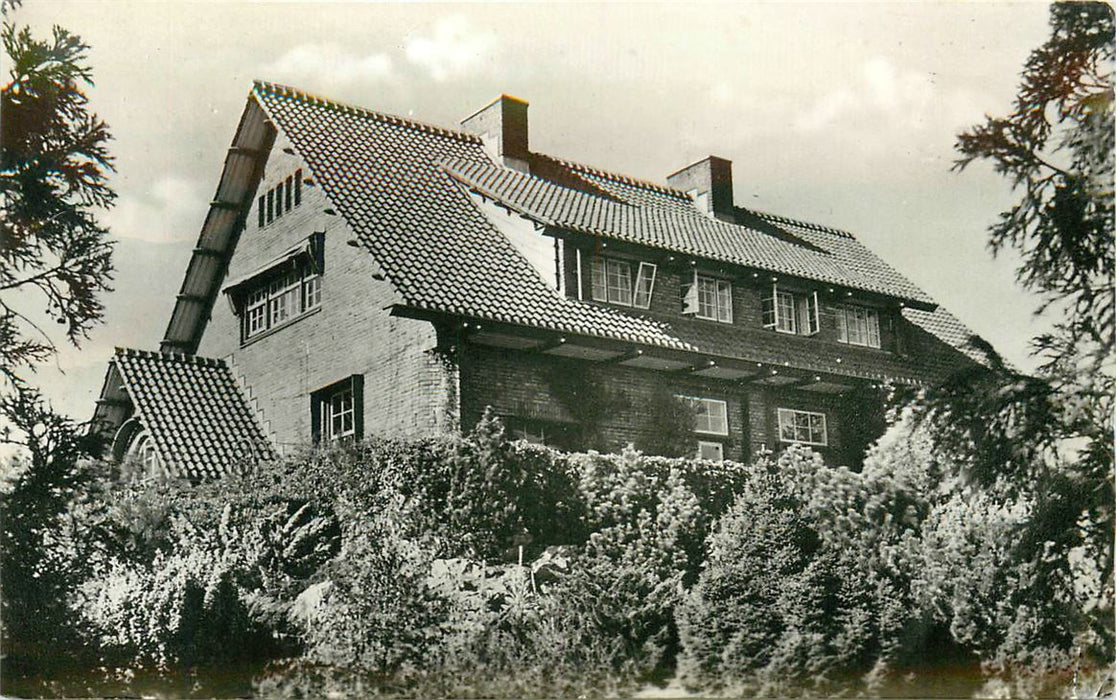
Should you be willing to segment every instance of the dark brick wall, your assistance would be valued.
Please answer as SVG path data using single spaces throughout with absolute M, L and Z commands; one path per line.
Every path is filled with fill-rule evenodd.
M 836 396 L 700 378 L 689 375 L 597 363 L 588 363 L 536 353 L 499 349 L 465 342 L 459 352 L 462 427 L 467 430 L 477 422 L 486 406 L 491 406 L 500 415 L 562 423 L 575 422 L 577 417 L 561 401 L 547 381 L 547 376 L 557 368 L 567 374 L 583 370 L 587 380 L 620 399 L 611 415 L 602 423 L 603 449 L 618 450 L 630 443 L 639 444 L 650 435 L 646 409 L 658 387 L 666 387 L 673 393 L 725 400 L 728 408 L 729 436 L 724 440 L 726 459 L 750 459 L 762 444 L 777 452 L 786 446 L 778 441 L 776 410 L 780 407 L 825 413 L 830 446 L 818 449 L 830 462 L 850 463 L 856 460 L 844 450 L 840 415 L 843 399 Z M 719 439 L 695 434 L 694 447 L 699 439 Z
M 366 250 L 347 245 L 355 236 L 340 217 L 322 213 L 330 204 L 318 188 L 304 186 L 302 205 L 260 229 L 254 208 L 230 264 L 229 280 L 257 269 L 315 231 L 326 231 L 321 308 L 269 334 L 241 344 L 239 321 L 224 295 L 215 304 L 212 318 L 202 339 L 198 355 L 228 358 L 259 415 L 266 432 L 281 448 L 310 442 L 310 393 L 356 373 L 364 376 L 364 435 L 418 436 L 457 428 L 456 368 L 434 352 L 437 337 L 430 323 L 390 316 L 385 307 L 395 301 L 389 282 L 373 279 L 378 269 Z M 268 161 L 261 192 L 301 166 L 305 177 L 312 174 L 300 160 L 281 151 L 283 144 L 279 138 Z

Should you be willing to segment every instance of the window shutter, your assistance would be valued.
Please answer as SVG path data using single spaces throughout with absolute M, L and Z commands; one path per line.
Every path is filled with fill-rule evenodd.
M 770 295 L 762 298 L 762 321 L 765 328 L 773 329 L 777 327 L 778 323 L 777 283 L 773 283 L 771 288 Z
M 322 397 L 320 392 L 315 392 L 310 395 L 311 411 L 311 429 L 312 443 L 315 445 L 321 444 Z
M 354 441 L 359 442 L 363 440 L 364 432 L 364 423 L 363 416 L 364 408 L 363 391 L 364 379 L 363 375 L 358 374 L 351 377 L 351 386 L 353 401 L 354 425 Z
M 696 315 L 699 310 L 698 288 L 697 281 L 697 272 L 695 270 L 690 281 L 682 286 L 682 313 L 689 315 Z

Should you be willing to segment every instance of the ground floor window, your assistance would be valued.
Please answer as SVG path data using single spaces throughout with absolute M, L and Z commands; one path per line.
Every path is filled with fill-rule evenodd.
M 827 446 L 828 442 L 826 416 L 821 413 L 782 408 L 778 409 L 779 438 L 781 442 L 806 444 L 810 445 Z
M 700 459 L 716 461 L 722 461 L 724 458 L 724 448 L 723 444 L 719 442 L 699 440 L 697 457 Z
M 311 418 L 314 444 L 321 444 L 346 440 L 360 440 L 363 436 L 363 375 L 353 375 L 348 378 L 311 393 Z
M 509 438 L 569 451 L 580 449 L 578 426 L 550 420 L 524 418 L 513 416 L 502 417 Z

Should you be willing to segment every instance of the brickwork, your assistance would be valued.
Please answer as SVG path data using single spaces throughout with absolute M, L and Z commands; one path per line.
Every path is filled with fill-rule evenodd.
M 396 300 L 389 282 L 373 278 L 379 271 L 366 250 L 348 245 L 353 235 L 341 218 L 323 213 L 331 205 L 316 187 L 303 186 L 301 205 L 260 229 L 254 208 L 230 264 L 229 279 L 254 271 L 314 232 L 325 232 L 321 307 L 269 333 L 240 344 L 240 322 L 226 297 L 218 300 L 198 351 L 201 356 L 228 357 L 271 439 L 281 448 L 311 442 L 310 393 L 356 373 L 364 376 L 364 435 L 417 436 L 456 429 L 456 367 L 435 351 L 437 334 L 429 323 L 391 316 L 385 308 Z M 305 178 L 313 175 L 301 160 L 282 151 L 284 144 L 278 139 L 269 159 L 260 192 L 267 189 L 301 167 Z
M 613 413 L 603 422 L 601 431 L 606 441 L 605 449 L 618 450 L 630 443 L 640 444 L 654 427 L 649 425 L 646 410 L 658 387 L 665 387 L 677 394 L 725 400 L 728 408 L 728 436 L 723 439 L 726 459 L 750 459 L 761 444 L 776 452 L 785 446 L 778 441 L 776 410 L 781 407 L 825 413 L 830 445 L 817 449 L 829 459 L 839 462 L 849 461 L 843 450 L 841 425 L 837 415 L 842 399 L 834 396 L 701 378 L 686 374 L 656 371 L 609 364 L 593 364 L 536 353 L 493 348 L 466 343 L 460 348 L 460 366 L 462 428 L 469 429 L 474 425 L 488 405 L 501 415 L 563 423 L 576 423 L 576 418 L 549 386 L 546 376 L 556 368 L 570 372 L 576 367 L 585 368 L 587 380 L 608 390 L 618 400 Z M 694 434 L 695 448 L 698 439 L 721 439 Z

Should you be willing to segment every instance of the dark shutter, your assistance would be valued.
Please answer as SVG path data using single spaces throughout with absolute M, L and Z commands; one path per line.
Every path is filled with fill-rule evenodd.
M 311 422 L 311 428 L 312 444 L 317 445 L 321 444 L 321 432 L 322 398 L 323 391 L 312 392 L 310 396 Z
M 351 389 L 353 398 L 354 414 L 354 437 L 355 441 L 359 441 L 363 440 L 364 434 L 364 424 L 363 415 L 364 409 L 363 388 L 364 384 L 363 375 L 353 375 L 351 378 Z

